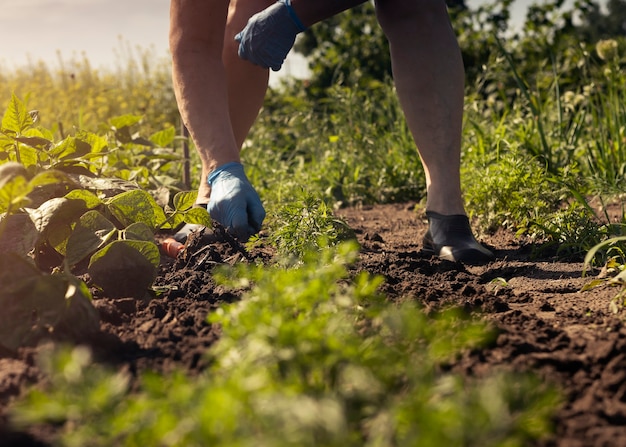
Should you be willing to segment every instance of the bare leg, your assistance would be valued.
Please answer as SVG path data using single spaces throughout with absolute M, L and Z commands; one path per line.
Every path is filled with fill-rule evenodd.
M 292 5 L 299 18 L 307 28 L 316 23 L 353 7 L 366 2 L 368 0 L 291 0 Z
M 239 58 L 237 54 L 237 43 L 234 39 L 235 34 L 244 27 L 250 16 L 272 4 L 273 1 L 236 0 L 230 2 L 224 38 L 224 43 L 222 57 L 226 72 L 228 91 L 229 114 L 233 133 L 238 150 L 240 150 L 258 114 L 263 102 L 268 85 L 269 71 Z M 196 203 L 205 204 L 209 202 L 210 190 L 206 180 L 211 170 L 204 164 Z
M 427 210 L 445 214 L 465 214 L 460 184 L 460 157 L 464 91 L 464 68 L 456 37 L 450 23 L 445 2 L 441 0 L 376 0 L 377 16 L 390 44 L 394 78 L 400 101 L 420 154 L 426 175 L 427 189 Z
M 173 84 L 181 116 L 193 139 L 202 163 L 202 178 L 199 192 L 201 196 L 208 196 L 208 187 L 205 176 L 217 167 L 228 162 L 239 161 L 239 148 L 236 143 L 229 116 L 229 104 L 226 73 L 222 60 L 223 41 L 228 9 L 229 0 L 172 0 L 170 8 L 170 48 L 172 52 L 173 72 Z M 202 197 L 197 202 L 202 203 Z
M 429 221 L 429 228 L 423 239 L 424 250 L 444 259 L 457 262 L 480 263 L 492 260 L 494 255 L 475 240 L 464 207 L 460 183 L 460 161 L 464 92 L 464 68 L 456 37 L 451 26 L 444 0 L 377 0 L 377 16 L 389 40 L 394 78 L 399 98 L 419 152 L 426 175 L 427 191 L 426 213 Z
M 246 25 L 248 19 L 254 14 L 273 4 L 275 0 L 231 0 L 229 10 L 224 42 L 223 59 L 226 69 L 228 81 L 228 90 L 230 109 L 230 117 L 235 138 L 238 146 L 242 146 L 262 106 L 268 84 L 269 71 L 240 58 L 237 53 L 238 44 L 233 37 Z
M 239 151 L 261 107 L 268 83 L 268 71 L 238 58 L 233 35 L 243 27 L 250 16 L 259 10 L 273 3 L 269 0 L 259 1 L 249 0 L 172 0 L 170 11 L 170 44 L 173 62 L 173 84 L 183 121 L 189 130 L 201 159 L 202 169 L 197 203 L 204 204 L 209 202 L 210 189 L 207 183 L 207 175 L 217 167 L 231 161 L 239 161 Z

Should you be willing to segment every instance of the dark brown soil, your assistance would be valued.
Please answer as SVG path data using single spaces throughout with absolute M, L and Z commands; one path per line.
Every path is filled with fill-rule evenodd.
M 413 211 L 413 203 L 341 210 L 340 214 L 355 231 L 362 248 L 362 255 L 356 268 L 385 276 L 384 291 L 391 300 L 415 300 L 430 310 L 452 305 L 461 306 L 492 323 L 499 333 L 494 346 L 466 353 L 454 369 L 465 374 L 479 376 L 501 369 L 532 372 L 562 388 L 565 400 L 556 417 L 556 433 L 551 439 L 541 442 L 540 446 L 589 447 L 626 445 L 626 331 L 622 312 L 614 313 L 609 304 L 619 290 L 605 285 L 583 293 L 581 289 L 591 278 L 582 276 L 583 264 L 533 256 L 533 246 L 505 231 L 479 238 L 496 252 L 498 260 L 483 266 L 465 266 L 432 259 L 421 252 L 421 237 L 426 229 L 425 220 Z M 219 234 L 208 245 L 195 239 L 179 259 L 165 264 L 157 282 L 166 291 L 156 298 L 137 300 L 128 298 L 114 299 L 96 296 L 95 303 L 101 315 L 101 332 L 92 345 L 96 358 L 134 372 L 150 369 L 165 372 L 184 366 L 192 375 L 205 367 L 203 352 L 220 337 L 219 329 L 206 323 L 206 315 L 222 303 L 239 298 L 215 285 L 209 272 L 215 263 L 233 263 L 245 258 L 266 261 L 270 255 L 261 251 L 247 254 L 229 237 Z M 37 348 L 24 348 L 16 354 L 0 354 L 0 446 L 51 445 L 55 429 L 42 427 L 27 433 L 11 432 L 6 426 L 6 408 L 28 386 L 42 379 L 36 364 Z

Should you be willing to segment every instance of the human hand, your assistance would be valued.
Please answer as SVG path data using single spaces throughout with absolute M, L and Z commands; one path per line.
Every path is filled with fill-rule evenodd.
M 293 46 L 298 33 L 306 30 L 292 8 L 290 0 L 279 0 L 274 5 L 252 16 L 243 30 L 235 36 L 235 40 L 240 43 L 238 53 L 240 57 L 264 68 L 270 68 L 274 71 L 279 71 L 287 55 Z
M 223 225 L 228 230 L 234 233 L 237 238 L 246 241 L 254 234 L 259 232 L 266 214 L 258 195 L 246 176 L 242 164 L 237 162 L 231 162 L 223 165 L 215 170 L 209 175 L 207 180 L 211 188 L 210 200 L 207 206 L 211 218 Z

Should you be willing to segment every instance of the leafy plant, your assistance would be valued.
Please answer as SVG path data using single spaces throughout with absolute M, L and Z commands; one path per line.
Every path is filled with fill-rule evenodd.
M 269 243 L 275 247 L 280 254 L 299 258 L 312 249 L 318 249 L 336 245 L 343 241 L 354 238 L 353 232 L 345 222 L 334 216 L 332 210 L 320 199 L 302 190 L 296 197 L 276 208 L 275 214 L 270 217 L 270 225 L 268 239 Z
M 0 294 L 7 310 L 6 348 L 14 349 L 23 343 L 30 343 L 47 332 L 59 331 L 62 326 L 68 327 L 67 333 L 79 333 L 85 336 L 98 328 L 98 316 L 90 302 L 91 296 L 87 286 L 73 274 L 89 272 L 92 286 L 100 287 L 111 296 L 143 296 L 152 285 L 160 262 L 160 253 L 154 239 L 154 231 L 173 228 L 183 222 L 211 225 L 206 209 L 194 208 L 196 192 L 179 192 L 173 197 L 172 206 L 161 207 L 151 194 L 138 188 L 136 183 L 117 178 L 94 177 L 95 171 L 102 173 L 110 170 L 93 163 L 94 158 L 111 161 L 104 140 L 96 134 L 81 133 L 79 137 L 67 137 L 58 144 L 49 139 L 51 132 L 35 125 L 34 114 L 27 113 L 23 102 L 14 96 L 3 117 L 0 132 L 0 238 L 10 261 L 2 275 L 5 290 Z M 134 143 L 147 144 L 138 137 L 126 135 L 135 118 L 114 119 L 122 139 L 128 137 Z M 86 314 L 73 328 L 67 318 L 79 318 L 76 312 Z M 167 139 L 166 134 L 154 139 Z
M 130 390 L 128 374 L 106 372 L 102 367 L 92 364 L 84 350 L 62 351 L 44 361 L 51 383 L 45 390 L 33 390 L 12 409 L 12 421 L 20 426 L 47 421 L 63 425 L 63 445 L 228 445 L 307 446 L 442 445 L 459 446 L 520 445 L 542 437 L 550 430 L 550 417 L 559 399 L 554 390 L 531 377 L 503 375 L 483 380 L 465 380 L 446 371 L 445 365 L 453 360 L 465 349 L 481 346 L 492 337 L 485 325 L 465 318 L 462 313 L 453 310 L 430 316 L 410 302 L 397 306 L 386 304 L 377 291 L 383 279 L 364 273 L 350 279 L 346 267 L 356 259 L 357 248 L 353 242 L 321 251 L 308 252 L 303 262 L 290 267 L 280 263 L 272 267 L 239 265 L 218 274 L 217 280 L 231 288 L 247 290 L 239 302 L 221 308 L 209 316 L 211 322 L 222 325 L 223 333 L 211 353 L 211 369 L 194 379 L 179 372 L 166 376 L 144 373 L 135 392 Z
M 543 218 L 539 221 L 531 222 L 530 227 L 546 239 L 545 244 L 539 249 L 543 252 L 552 252 L 563 258 L 582 258 L 585 253 L 607 236 L 611 225 L 600 225 L 595 215 L 586 208 L 575 203 L 567 208 L 555 213 L 548 219 Z
M 484 132 L 478 123 L 473 123 L 474 128 L 465 132 L 467 137 L 462 169 L 462 177 L 464 196 L 472 215 L 485 230 L 494 231 L 500 227 L 511 229 L 515 231 L 528 229 L 532 223 L 550 217 L 560 206 L 561 202 L 567 195 L 566 188 L 550 181 L 551 176 L 537 159 L 527 155 L 515 143 L 508 140 L 501 130 L 490 132 Z
M 585 267 L 584 274 L 595 264 L 599 253 L 603 252 L 604 256 L 607 260 L 604 266 L 602 276 L 592 280 L 584 286 L 582 290 L 589 290 L 602 285 L 607 285 L 617 287 L 621 289 L 611 301 L 610 306 L 613 312 L 616 313 L 623 309 L 626 304 L 626 236 L 618 236 L 609 238 L 597 244 L 590 249 L 586 255 L 584 262 Z
M 61 173 L 50 171 L 42 172 L 29 180 L 25 177 L 26 171 L 23 166 L 13 162 L 0 165 L 0 210 L 4 212 L 0 216 L 0 241 L 4 254 L 0 261 L 0 282 L 2 286 L 0 293 L 0 306 L 4 309 L 0 318 L 0 347 L 13 351 L 23 344 L 31 343 L 43 336 L 51 333 L 60 332 L 71 338 L 83 339 L 98 330 L 98 315 L 91 303 L 91 295 L 84 283 L 73 276 L 59 272 L 49 275 L 41 272 L 27 255 L 39 239 L 39 231 L 27 214 L 19 213 L 20 209 L 30 203 L 30 195 L 38 188 L 47 186 L 65 178 Z
M 99 315 L 91 303 L 91 294 L 85 284 L 74 276 L 60 272 L 49 275 L 43 273 L 21 256 L 10 252 L 3 255 L 0 259 L 0 280 L 2 287 L 0 294 L 0 305 L 4 311 L 0 314 L 0 349 L 14 352 L 21 346 L 34 343 L 46 336 L 58 336 L 71 340 L 86 340 L 99 330 Z

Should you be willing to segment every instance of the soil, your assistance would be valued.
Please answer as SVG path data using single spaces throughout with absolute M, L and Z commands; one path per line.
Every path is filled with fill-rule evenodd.
M 421 252 L 421 238 L 426 230 L 425 218 L 414 211 L 414 203 L 344 209 L 338 212 L 354 230 L 363 250 L 356 268 L 385 276 L 384 291 L 391 301 L 415 299 L 428 310 L 436 310 L 450 305 L 461 306 L 494 326 L 498 332 L 497 340 L 490 346 L 465 353 L 454 367 L 457 372 L 478 377 L 500 370 L 529 371 L 560 387 L 565 398 L 555 418 L 555 434 L 548 439 L 537 442 L 538 446 L 589 447 L 626 445 L 626 329 L 623 311 L 611 307 L 611 302 L 619 290 L 605 285 L 586 291 L 580 291 L 592 278 L 582 275 L 583 263 L 553 258 L 546 252 L 536 252 L 532 243 L 503 230 L 479 238 L 496 253 L 497 260 L 483 266 L 468 266 L 432 258 Z M 213 234 L 192 234 L 187 248 L 177 259 L 164 262 L 157 282 L 165 291 L 161 296 L 145 299 L 93 297 L 101 318 L 100 335 L 90 344 L 97 359 L 136 373 L 149 369 L 165 373 L 181 366 L 194 374 L 206 367 L 203 354 L 220 336 L 219 328 L 206 323 L 206 315 L 219 305 L 240 298 L 214 284 L 209 271 L 217 263 L 234 263 L 245 259 L 267 261 L 272 253 L 263 250 L 247 253 L 235 242 L 217 228 Z M 38 347 L 29 347 L 12 354 L 0 353 L 0 446 L 49 446 L 55 439 L 54 427 L 37 427 L 25 432 L 11 431 L 7 426 L 7 408 L 26 388 L 43 380 L 36 362 Z

